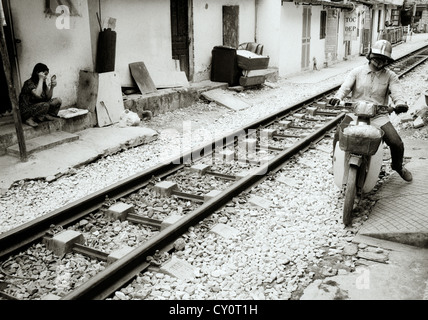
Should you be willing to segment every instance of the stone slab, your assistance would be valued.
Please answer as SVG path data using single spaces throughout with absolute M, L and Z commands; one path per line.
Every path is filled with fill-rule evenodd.
M 157 91 L 157 89 L 149 72 L 144 62 L 141 61 L 139 62 L 130 63 L 129 66 L 131 73 L 131 74 L 142 94 L 152 93 Z
M 202 93 L 202 96 L 206 99 L 210 101 L 212 101 L 229 109 L 237 111 L 246 109 L 250 107 L 251 105 L 236 97 L 231 93 L 224 90 L 218 89 L 214 89 L 216 90 L 212 90 Z
M 272 202 L 268 200 L 258 196 L 253 195 L 253 196 L 250 197 L 249 202 L 250 203 L 253 205 L 266 209 L 268 209 L 272 206 Z
M 125 220 L 128 214 L 133 212 L 134 214 L 135 210 L 134 206 L 122 202 L 118 202 L 113 205 L 106 211 L 106 215 L 108 216 L 110 220 Z
M 239 230 L 236 229 L 227 225 L 223 224 L 219 223 L 221 224 L 217 224 L 209 231 L 226 239 L 231 238 L 239 234 Z
M 134 250 L 132 247 L 126 246 L 125 247 L 115 250 L 109 254 L 109 255 L 107 258 L 107 264 L 111 264 L 122 258 L 129 253 Z
M 276 180 L 281 183 L 285 184 L 290 187 L 298 187 L 299 183 L 296 179 L 288 177 L 283 176 L 279 176 Z
M 217 197 L 220 193 L 221 195 L 221 191 L 217 190 L 213 190 L 211 191 L 205 195 L 204 196 L 204 200 L 207 201 L 212 200 L 210 199 Z
M 187 262 L 182 260 L 175 257 L 172 257 L 172 259 L 163 265 L 160 269 L 160 271 L 177 278 L 183 280 L 187 280 L 192 279 L 196 276 L 194 272 L 195 270 L 193 266 Z
M 209 165 L 201 164 L 197 164 L 199 165 L 195 165 L 190 168 L 190 171 L 195 172 L 201 175 L 205 174 L 205 173 L 211 169 L 211 166 Z
M 47 249 L 52 251 L 55 255 L 61 257 L 67 253 L 71 252 L 72 248 L 75 243 L 79 244 L 83 244 L 85 240 L 83 235 L 79 232 L 72 230 L 67 230 L 55 235 L 52 239 L 48 239 L 46 243 Z
M 26 141 L 26 147 L 28 155 L 32 154 L 38 151 L 49 149 L 59 145 L 79 140 L 79 136 L 78 135 L 60 131 L 56 132 L 53 132 L 47 135 L 42 136 Z M 20 156 L 20 152 L 19 145 L 17 144 L 7 148 L 7 153 L 11 155 Z
M 157 194 L 161 196 L 167 196 L 165 197 L 171 196 L 171 195 L 174 190 L 178 190 L 178 187 L 176 183 L 168 181 L 163 181 L 155 185 L 154 189 Z
M 161 231 L 174 224 L 178 221 L 183 218 L 182 216 L 174 215 L 170 216 L 169 216 L 162 221 L 161 226 Z

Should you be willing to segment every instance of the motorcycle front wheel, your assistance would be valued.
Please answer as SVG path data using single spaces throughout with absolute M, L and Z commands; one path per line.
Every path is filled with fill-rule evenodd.
M 356 187 L 357 181 L 357 176 L 358 168 L 353 166 L 350 166 L 349 168 L 347 184 L 346 183 L 345 197 L 343 211 L 343 223 L 346 227 L 347 226 L 351 223 L 352 217 L 351 217 L 354 204 L 354 202 L 356 195 L 357 185 Z

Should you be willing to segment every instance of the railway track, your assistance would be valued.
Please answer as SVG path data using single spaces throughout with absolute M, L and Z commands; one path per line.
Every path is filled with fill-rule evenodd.
M 54 226 L 60 231 L 69 227 L 79 225 L 79 221 L 91 215 L 99 216 L 115 204 L 122 203 L 133 209 L 120 217 L 131 224 L 144 226 L 146 233 L 154 233 L 120 259 L 112 263 L 90 279 L 63 297 L 64 300 L 83 299 L 105 299 L 151 265 L 149 258 L 163 251 L 173 250 L 175 240 L 192 226 L 196 225 L 237 196 L 263 180 L 269 173 L 279 170 L 285 161 L 317 143 L 340 122 L 344 115 L 342 111 L 330 107 L 326 101 L 339 87 L 334 87 L 320 94 L 312 97 L 231 133 L 211 143 L 194 149 L 168 162 L 124 180 L 11 231 L 0 236 L 0 260 L 3 261 L 42 240 L 48 243 L 56 236 Z M 128 204 L 133 202 L 127 199 L 143 197 L 160 199 L 171 197 L 183 207 L 187 207 L 185 214 L 181 213 L 179 220 L 162 229 L 163 219 L 167 217 L 158 214 L 154 219 L 143 215 L 147 207 L 156 208 L 145 203 L 142 210 Z M 416 57 L 407 56 L 390 67 L 401 76 L 426 60 L 427 56 L 426 49 L 416 51 Z M 105 262 L 110 255 L 93 247 L 76 243 L 69 248 L 71 252 L 88 256 L 92 259 Z M 192 173 L 198 177 L 197 186 L 205 184 L 204 191 L 193 195 L 182 181 Z M 15 299 L 4 292 L 3 297 L 7 299 Z M 213 195 L 206 197 L 208 191 L 214 191 Z M 241 173 L 244 167 L 248 171 L 246 175 Z M 148 190 L 144 196 L 140 190 Z

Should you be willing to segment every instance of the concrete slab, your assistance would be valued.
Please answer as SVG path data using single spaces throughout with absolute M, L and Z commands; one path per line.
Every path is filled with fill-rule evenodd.
M 130 148 L 157 140 L 157 132 L 148 128 L 140 127 L 130 127 L 122 128 L 115 126 L 100 128 L 91 128 L 78 132 L 79 140 L 58 146 L 48 150 L 43 150 L 33 154 L 29 158 L 27 162 L 21 162 L 20 159 L 14 156 L 7 155 L 0 157 L 0 189 L 7 189 L 16 181 L 27 179 L 39 179 L 57 175 L 66 172 L 70 169 L 76 167 L 92 162 L 102 156 L 115 153 L 123 149 Z
M 171 276 L 175 277 L 179 279 L 186 280 L 193 279 L 195 276 L 195 270 L 193 266 L 187 262 L 182 260 L 175 257 L 172 257 L 172 259 L 163 265 L 160 269 L 160 271 L 165 273 Z
M 240 99 L 235 97 L 231 92 L 228 92 L 224 90 L 218 89 L 214 89 L 216 90 L 212 90 L 202 93 L 202 96 L 206 99 L 210 101 L 213 101 L 229 109 L 237 111 L 246 109 L 250 107 L 250 104 L 247 103 Z
M 239 235 L 239 230 L 238 230 L 235 228 L 228 226 L 229 225 L 218 223 L 220 224 L 217 224 L 208 232 L 213 233 L 222 237 L 228 239 L 236 236 Z
M 53 132 L 48 135 L 43 136 L 39 137 L 26 141 L 26 145 L 27 155 L 33 154 L 35 152 L 48 149 L 54 147 L 58 145 L 75 141 L 79 139 L 78 135 L 60 131 L 56 132 Z M 6 149 L 7 153 L 15 156 L 20 157 L 20 149 L 18 143 Z
M 268 209 L 272 206 L 272 201 L 270 201 L 264 198 L 254 195 L 253 196 L 252 195 L 248 201 L 248 202 L 253 205 L 267 210 Z

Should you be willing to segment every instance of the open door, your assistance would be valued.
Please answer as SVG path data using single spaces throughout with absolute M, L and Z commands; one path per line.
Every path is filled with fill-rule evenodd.
M 172 55 L 173 59 L 179 61 L 181 71 L 185 72 L 188 80 L 190 80 L 190 68 L 189 63 L 190 59 L 189 52 L 189 47 L 190 43 L 189 38 L 189 9 L 188 0 L 171 0 L 171 15 L 172 49 Z

